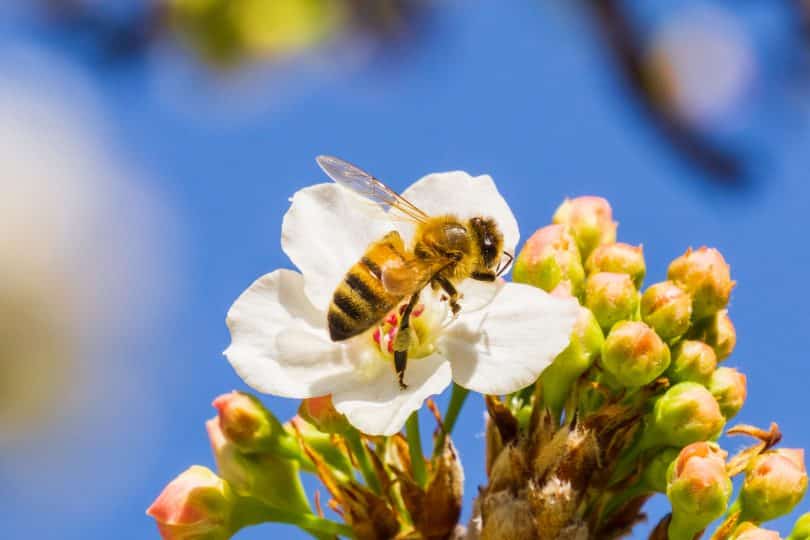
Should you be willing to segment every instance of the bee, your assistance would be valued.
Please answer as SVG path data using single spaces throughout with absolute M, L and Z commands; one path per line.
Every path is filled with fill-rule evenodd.
M 464 219 L 452 214 L 430 216 L 370 174 L 347 162 L 331 156 L 317 156 L 316 161 L 326 174 L 338 184 L 388 210 L 395 209 L 416 226 L 412 245 L 407 247 L 396 229 L 369 245 L 361 258 L 350 268 L 334 292 L 328 311 L 327 319 L 331 340 L 339 342 L 361 334 L 379 322 L 393 309 L 407 298 L 407 303 L 402 312 L 393 346 L 394 364 L 400 388 L 407 388 L 404 378 L 410 341 L 410 317 L 423 289 L 429 285 L 436 291 L 442 290 L 454 317 L 460 310 L 458 284 L 469 278 L 485 282 L 494 282 L 508 267 L 514 257 L 503 249 L 503 236 L 497 224 L 492 218 L 481 216 Z M 501 266 L 502 253 L 509 259 Z

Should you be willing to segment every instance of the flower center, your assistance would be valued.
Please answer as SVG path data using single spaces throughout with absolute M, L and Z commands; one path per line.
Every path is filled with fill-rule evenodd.
M 428 302 L 426 303 L 421 302 L 416 304 L 411 313 L 409 323 L 410 341 L 408 351 L 408 359 L 416 359 L 425 357 L 435 352 L 435 341 L 439 334 L 447 313 L 446 302 Z M 393 360 L 394 354 L 394 342 L 400 330 L 400 326 L 403 314 L 406 308 L 406 303 L 402 303 L 383 318 L 371 334 L 373 344 L 383 357 L 389 360 Z

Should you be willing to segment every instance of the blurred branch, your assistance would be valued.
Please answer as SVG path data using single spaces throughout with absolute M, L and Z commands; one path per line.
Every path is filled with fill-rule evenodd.
M 744 180 L 744 168 L 741 158 L 728 149 L 719 147 L 681 119 L 663 103 L 657 100 L 652 82 L 646 72 L 644 64 L 644 50 L 642 38 L 619 0 L 589 0 L 585 3 L 593 15 L 626 82 L 635 94 L 641 107 L 658 130 L 668 141 L 673 148 L 687 160 L 708 174 L 714 179 L 728 184 L 741 184 Z

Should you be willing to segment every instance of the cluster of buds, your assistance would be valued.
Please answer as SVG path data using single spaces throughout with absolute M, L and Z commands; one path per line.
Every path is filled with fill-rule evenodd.
M 431 457 L 423 456 L 417 424 L 408 424 L 407 435 L 369 436 L 359 432 L 335 408 L 329 396 L 303 400 L 297 416 L 283 425 L 255 397 L 234 391 L 213 401 L 219 415 L 206 423 L 219 474 L 194 466 L 168 485 L 149 510 L 164 539 L 225 539 L 243 527 L 268 520 L 296 525 L 318 539 L 344 537 L 365 540 L 526 540 L 538 538 L 561 540 L 608 540 L 623 537 L 643 518 L 643 504 L 656 493 L 667 495 L 672 511 L 655 526 L 650 540 L 697 540 L 716 522 L 712 540 L 779 539 L 779 534 L 762 525 L 791 512 L 805 495 L 808 480 L 802 450 L 775 448 L 782 437 L 774 423 L 768 431 L 745 425 L 729 428 L 725 424 L 740 412 L 746 398 L 746 375 L 723 364 L 732 353 L 737 339 L 727 308 L 733 284 L 728 264 L 716 249 L 690 250 L 670 263 L 666 279 L 643 288 L 646 266 L 641 247 L 616 242 L 616 226 L 609 203 L 593 196 L 566 201 L 554 215 L 553 223 L 534 233 L 515 261 L 514 279 L 557 295 L 576 298 L 581 306 L 567 346 L 533 385 L 506 396 L 486 396 L 486 486 L 480 487 L 468 527 L 458 526 L 463 494 L 463 473 L 459 457 L 448 435 L 467 392 L 456 387 L 444 418 L 429 400 L 437 425 Z M 330 497 L 327 505 L 344 523 L 326 518 L 317 492 L 311 504 L 301 485 L 301 473 L 316 474 Z M 754 443 L 731 456 L 716 441 L 724 432 L 754 438 Z M 800 517 L 787 540 L 810 540 L 810 516 Z M 735 498 L 731 479 L 742 476 L 741 488 Z

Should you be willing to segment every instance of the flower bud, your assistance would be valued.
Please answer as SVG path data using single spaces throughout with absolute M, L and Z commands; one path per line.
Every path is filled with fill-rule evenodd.
M 724 416 L 728 420 L 736 416 L 746 400 L 747 392 L 747 385 L 746 376 L 736 369 L 727 367 L 719 367 L 712 375 L 708 384 L 708 388 L 717 401 Z
M 270 453 L 244 453 L 226 437 L 221 428 L 221 421 L 217 417 L 205 422 L 218 470 L 236 494 L 245 497 L 253 497 L 274 508 L 300 513 L 310 513 L 309 503 L 300 480 L 297 463 Z
M 707 386 L 717 366 L 717 360 L 713 349 L 701 341 L 684 340 L 674 347 L 672 351 L 672 362 L 666 374 L 672 383 L 691 381 Z
M 719 435 L 724 425 L 725 420 L 716 401 L 706 388 L 695 382 L 683 382 L 670 387 L 655 403 L 651 415 L 648 419 L 651 431 L 645 436 L 660 445 L 683 447 L 694 442 L 709 440 Z
M 235 498 L 227 483 L 206 467 L 192 466 L 169 483 L 145 513 L 156 520 L 161 537 L 165 540 L 181 540 L 191 538 L 204 538 L 214 540 L 230 538 L 233 532 L 231 524 Z
M 730 267 L 717 249 L 703 247 L 697 250 L 689 250 L 670 264 L 668 271 L 668 278 L 689 293 L 693 300 L 692 308 L 694 320 L 699 320 L 709 316 L 726 307 L 734 284 L 730 276 Z
M 547 407 L 556 414 L 560 412 L 575 380 L 590 367 L 602 348 L 604 337 L 600 327 L 591 311 L 586 308 L 582 307 L 573 328 L 569 345 L 557 356 L 549 367 L 541 374 L 540 381 L 543 391 L 543 398 Z
M 746 522 L 737 527 L 731 539 L 732 540 L 781 540 L 779 534 L 775 531 L 765 529 L 758 527 L 750 522 Z
M 671 342 L 680 338 L 689 329 L 692 312 L 692 301 L 688 294 L 670 280 L 651 285 L 643 294 L 641 300 L 641 319 L 652 327 L 665 341 Z
M 721 310 L 698 326 L 690 334 L 694 333 L 697 338 L 711 346 L 715 351 L 718 361 L 722 361 L 732 353 L 736 345 L 736 331 L 731 320 L 728 315 L 727 310 Z
M 549 225 L 536 231 L 527 241 L 517 258 L 512 272 L 513 280 L 519 283 L 523 283 L 535 286 L 550 292 L 565 288 L 573 295 L 578 296 L 582 289 L 584 278 L 584 271 L 576 243 L 564 225 Z
M 804 460 L 804 451 L 800 449 L 779 449 L 766 452 L 753 459 L 749 465 L 739 497 L 742 515 L 746 520 L 759 523 L 777 518 L 790 512 L 805 494 L 808 481 Z
M 566 199 L 556 211 L 553 217 L 553 223 L 567 225 L 571 231 L 575 239 L 582 257 L 586 259 L 595 248 L 602 244 L 615 243 L 617 224 L 612 221 L 612 210 L 608 202 L 600 197 L 584 196 L 571 199 Z
M 667 482 L 668 470 L 670 466 L 679 454 L 679 449 L 675 448 L 664 448 L 656 453 L 647 464 L 642 471 L 642 480 L 645 486 L 654 492 L 665 493 L 667 488 Z
M 249 452 L 267 451 L 272 445 L 274 438 L 279 435 L 281 428 L 280 424 L 256 397 L 246 393 L 234 391 L 216 398 L 212 404 L 217 410 L 221 428 L 225 437 L 239 447 L 242 451 Z
M 672 518 L 669 528 L 669 539 L 674 540 L 682 539 L 689 540 L 725 512 L 732 490 L 732 483 L 726 471 L 725 454 L 715 443 L 695 442 L 683 448 L 668 470 L 668 479 L 666 492 L 672 507 Z
M 797 520 L 792 531 L 786 540 L 810 540 L 810 513 L 805 513 Z
M 660 338 L 652 329 L 642 322 L 622 321 L 613 326 L 602 347 L 602 366 L 616 382 L 623 386 L 632 388 L 643 386 L 650 383 L 662 374 L 670 364 L 670 351 Z
M 614 324 L 622 320 L 634 319 L 638 308 L 639 295 L 628 275 L 615 273 L 599 272 L 589 276 L 586 281 L 585 304 L 593 313 L 603 330 L 607 333 Z
M 304 399 L 299 408 L 298 414 L 309 423 L 313 425 L 320 431 L 324 433 L 343 433 L 351 427 L 346 417 L 335 409 L 331 395 L 327 395 L 321 397 Z
M 621 273 L 629 275 L 637 288 L 641 288 L 646 271 L 646 267 L 641 246 L 636 247 L 623 243 L 617 242 L 599 246 L 592 252 L 585 263 L 585 267 L 588 274 L 603 272 Z

